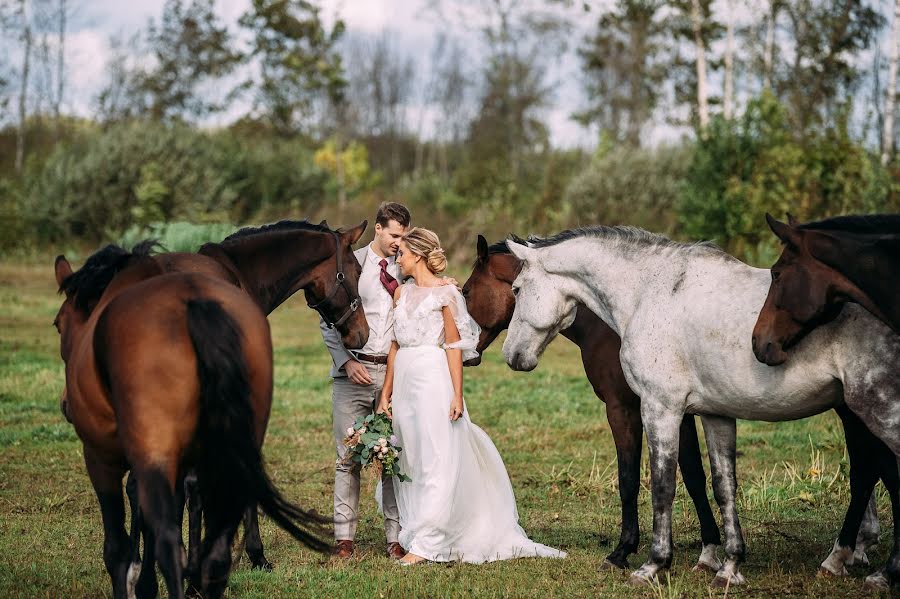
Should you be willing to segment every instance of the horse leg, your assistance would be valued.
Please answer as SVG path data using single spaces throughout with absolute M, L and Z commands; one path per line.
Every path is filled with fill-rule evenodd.
M 259 569 L 270 571 L 273 569 L 272 564 L 266 559 L 259 530 L 258 511 L 257 505 L 253 504 L 247 508 L 244 514 L 245 546 L 246 552 L 251 562 L 253 569 Z
M 131 529 L 132 555 L 132 562 L 129 568 L 127 577 L 128 591 L 129 598 L 135 597 L 139 599 L 154 598 L 158 595 L 158 585 L 155 568 L 154 543 L 151 531 L 144 521 L 138 498 L 137 482 L 133 471 L 130 471 L 126 483 L 126 490 L 132 514 Z M 143 562 L 140 557 L 140 546 L 141 534 L 144 538 L 144 551 Z
M 196 470 L 190 469 L 184 478 L 182 488 L 183 494 L 179 503 L 182 511 L 186 502 L 188 511 L 188 546 L 186 554 L 184 576 L 188 580 L 189 588 L 194 592 L 199 592 L 201 587 L 200 574 L 200 555 L 202 520 L 202 504 Z M 183 518 L 179 516 L 178 521 L 180 524 Z
M 709 455 L 714 494 L 721 513 L 725 532 L 725 561 L 713 581 L 713 585 L 726 587 L 744 583 L 744 578 L 738 569 L 745 556 L 745 545 L 737 513 L 736 496 L 737 487 L 735 467 L 736 441 L 736 421 L 731 418 L 715 416 L 701 416 Z
M 616 447 L 617 455 L 619 490 L 622 516 L 620 538 L 618 545 L 604 560 L 602 568 L 624 569 L 628 567 L 627 557 L 636 551 L 639 542 L 638 499 L 640 484 L 640 472 L 643 428 L 640 417 L 639 404 L 625 405 L 617 398 L 607 397 L 606 412 Z
M 893 545 L 891 554 L 885 567 L 879 571 L 867 576 L 865 584 L 866 588 L 877 590 L 889 589 L 892 585 L 900 580 L 900 473 L 897 468 L 900 464 L 900 460 L 893 455 L 888 456 L 883 452 L 880 456 L 880 470 L 881 478 L 887 489 L 891 502 L 893 522 Z
M 122 490 L 122 479 L 125 473 L 125 468 L 111 466 L 98 460 L 86 447 L 84 453 L 86 466 L 100 506 L 104 532 L 104 546 L 103 550 L 104 562 L 112 584 L 114 599 L 126 599 L 128 591 L 127 579 L 131 558 L 131 542 L 125 530 L 125 519 L 124 500 Z
M 862 521 L 871 504 L 872 492 L 878 479 L 878 461 L 875 457 L 882 448 L 889 451 L 868 429 L 857 416 L 844 405 L 835 408 L 843 424 L 850 465 L 850 484 L 851 498 L 841 530 L 830 554 L 820 565 L 820 573 L 827 575 L 844 576 L 848 574 L 846 566 L 854 563 L 856 545 Z
M 174 475 L 168 475 L 158 466 L 139 469 L 137 474 L 139 497 L 145 522 L 152 534 L 147 539 L 153 538 L 154 552 L 166 583 L 169 595 L 173 599 L 183 599 L 184 592 L 180 526 L 176 519 L 176 512 L 174 488 L 175 484 Z
M 205 509 L 206 526 L 206 535 L 202 544 L 201 557 L 202 596 L 206 599 L 217 599 L 224 594 L 232 561 L 231 548 L 241 517 L 239 513 L 232 516 L 227 506 L 222 506 L 215 502 L 208 502 Z
M 703 467 L 694 415 L 685 415 L 681 425 L 679 451 L 679 466 L 681 470 L 685 486 L 691 498 L 698 516 L 701 532 L 702 550 L 694 570 L 704 570 L 716 572 L 720 569 L 722 564 L 717 555 L 717 551 L 721 543 L 720 532 L 714 516 L 707 496 L 706 477 Z
M 683 413 L 672 411 L 646 401 L 642 401 L 641 413 L 648 440 L 651 474 L 651 489 L 653 509 L 653 539 L 648 560 L 639 569 L 632 573 L 630 580 L 631 584 L 646 584 L 655 580 L 661 571 L 670 567 L 673 553 L 672 538 L 672 512 L 675 490 L 680 424 L 683 418 Z

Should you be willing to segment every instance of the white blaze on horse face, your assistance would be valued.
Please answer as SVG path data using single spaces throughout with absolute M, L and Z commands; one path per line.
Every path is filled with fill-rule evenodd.
M 503 350 L 507 363 L 515 370 L 531 370 L 537 366 L 539 358 L 546 347 L 561 330 L 570 326 L 574 320 L 576 312 L 576 304 L 562 293 L 560 277 L 548 275 L 541 265 L 533 259 L 524 261 L 519 275 L 513 283 L 513 291 L 516 296 L 516 303 Z M 528 256 L 534 250 L 509 242 L 510 248 L 514 245 L 525 250 L 522 254 Z

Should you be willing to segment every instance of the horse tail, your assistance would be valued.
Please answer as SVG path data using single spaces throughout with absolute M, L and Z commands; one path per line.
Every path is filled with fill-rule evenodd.
M 240 329 L 235 321 L 218 302 L 210 300 L 187 300 L 187 326 L 197 359 L 200 388 L 200 411 L 195 441 L 197 470 L 202 506 L 209 517 L 219 513 L 228 522 L 238 522 L 244 510 L 255 503 L 282 528 L 301 542 L 316 550 L 324 551 L 329 548 L 318 536 L 327 520 L 321 516 L 304 510 L 286 500 L 276 488 L 266 472 L 255 435 L 249 376 L 242 350 Z

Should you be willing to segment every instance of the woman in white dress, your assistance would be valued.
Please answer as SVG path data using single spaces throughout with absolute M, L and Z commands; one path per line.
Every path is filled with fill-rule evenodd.
M 470 421 L 462 395 L 462 360 L 473 357 L 480 329 L 467 312 L 464 299 L 454 285 L 443 285 L 439 275 L 447 264 L 436 233 L 417 227 L 405 233 L 396 258 L 403 275 L 414 278 L 395 291 L 394 331 L 395 339 L 389 352 L 387 370 L 377 411 L 391 414 L 398 445 L 402 447 L 400 467 L 413 481 L 394 483 L 401 524 L 400 543 L 409 552 L 400 562 L 406 565 L 427 561 L 461 561 L 474 563 L 523 557 L 565 557 L 562 551 L 531 541 L 519 525 L 513 490 L 500 455 L 486 433 Z

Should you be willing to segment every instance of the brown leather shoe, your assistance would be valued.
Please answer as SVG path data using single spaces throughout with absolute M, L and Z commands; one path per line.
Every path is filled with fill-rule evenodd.
M 405 549 L 401 546 L 399 542 L 389 542 L 387 545 L 387 554 L 389 558 L 396 560 L 403 558 L 407 553 Z
M 340 559 L 348 559 L 353 556 L 354 548 L 353 540 L 338 540 L 332 553 L 333 557 Z

